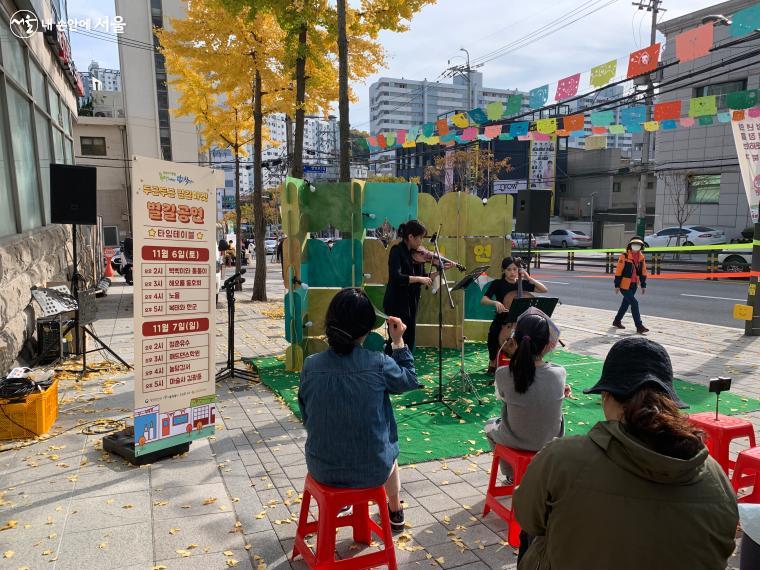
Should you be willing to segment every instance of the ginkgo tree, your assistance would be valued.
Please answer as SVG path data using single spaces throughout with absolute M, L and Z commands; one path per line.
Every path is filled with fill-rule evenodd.
M 231 148 L 235 159 L 236 179 L 237 267 L 239 271 L 241 259 L 239 159 L 246 154 L 245 146 L 253 142 L 254 190 L 253 194 L 254 238 L 256 254 L 252 300 L 266 300 L 266 257 L 264 244 L 265 228 L 262 194 L 261 154 L 264 142 L 268 137 L 264 124 L 264 115 L 283 111 L 290 103 L 290 85 L 283 71 L 285 34 L 271 14 L 262 14 L 255 20 L 250 17 L 249 10 L 245 8 L 232 16 L 219 0 L 194 0 L 188 4 L 187 18 L 169 21 L 169 27 L 156 31 L 173 85 L 181 94 L 174 114 L 193 116 L 207 147 L 213 145 Z

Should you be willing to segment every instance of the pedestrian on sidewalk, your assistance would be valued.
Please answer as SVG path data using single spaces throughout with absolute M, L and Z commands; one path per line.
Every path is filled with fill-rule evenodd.
M 325 319 L 325 328 L 329 350 L 307 357 L 302 368 L 298 397 L 299 408 L 307 433 L 305 456 L 309 474 L 319 483 L 329 486 L 347 488 L 385 487 L 392 530 L 397 533 L 404 531 L 404 515 L 400 497 L 400 479 L 397 462 L 399 451 L 397 427 L 389 396 L 420 388 L 411 351 L 402 338 L 407 326 L 397 317 L 388 317 L 388 325 L 392 341 L 392 353 L 389 357 L 383 353 L 364 349 L 361 345 L 375 326 L 375 310 L 365 292 L 358 288 L 346 288 L 337 293 L 329 305 Z
M 642 251 L 646 244 L 641 237 L 635 236 L 629 242 L 624 253 L 620 257 L 616 266 L 614 282 L 616 293 L 622 294 L 623 298 L 620 307 L 611 326 L 620 329 L 626 328 L 622 323 L 622 319 L 630 306 L 632 316 L 636 327 L 637 333 L 644 334 L 650 331 L 644 325 L 641 318 L 638 301 L 635 296 L 640 284 L 642 295 L 646 293 L 647 270 L 645 257 Z
M 599 381 L 583 393 L 600 394 L 605 420 L 598 422 L 585 436 L 565 437 L 547 444 L 534 458 L 513 497 L 513 507 L 522 530 L 534 539 L 518 562 L 518 570 L 549 568 L 568 570 L 639 570 L 643 568 L 676 570 L 723 569 L 735 548 L 735 534 L 739 518 L 736 498 L 727 476 L 705 447 L 702 432 L 678 409 L 685 406 L 674 390 L 671 360 L 664 347 L 644 337 L 630 336 L 618 341 L 608 352 Z

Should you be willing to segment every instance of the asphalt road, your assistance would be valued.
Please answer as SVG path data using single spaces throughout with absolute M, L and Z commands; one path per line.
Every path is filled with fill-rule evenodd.
M 649 280 L 646 295 L 636 293 L 645 325 L 647 315 L 671 318 L 692 322 L 743 328 L 744 322 L 733 319 L 733 305 L 746 302 L 747 281 L 731 280 L 710 281 L 698 279 L 670 279 L 658 278 Z M 547 285 L 550 296 L 558 296 L 561 302 L 570 305 L 616 310 L 622 298 L 615 293 L 612 276 L 597 272 L 576 271 L 570 272 L 553 268 L 539 268 L 532 271 L 533 276 Z

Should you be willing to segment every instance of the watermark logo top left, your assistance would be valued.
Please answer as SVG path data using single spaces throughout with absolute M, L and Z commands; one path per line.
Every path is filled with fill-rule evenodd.
M 19 10 L 13 14 L 10 21 L 10 28 L 12 33 L 17 37 L 21 39 L 29 39 L 32 35 L 38 31 L 40 25 L 37 16 L 32 12 L 28 10 Z

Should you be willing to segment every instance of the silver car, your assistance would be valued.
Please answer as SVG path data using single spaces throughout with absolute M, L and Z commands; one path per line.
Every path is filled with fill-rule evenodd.
M 752 254 L 751 249 L 741 249 L 737 250 L 729 250 L 721 252 L 718 257 L 719 262 L 723 271 L 733 273 L 740 273 L 750 271 L 752 258 Z

